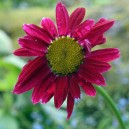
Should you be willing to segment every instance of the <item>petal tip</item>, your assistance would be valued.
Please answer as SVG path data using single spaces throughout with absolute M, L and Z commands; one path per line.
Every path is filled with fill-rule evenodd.
M 57 5 L 62 4 L 63 4 L 60 0 L 57 4 Z
M 68 121 L 70 119 L 70 115 L 67 115 L 66 121 L 67 120 Z
M 32 100 L 31 100 L 34 105 L 38 103 L 33 97 Z
M 64 5 L 61 1 L 56 4 L 56 8 L 64 6 Z
M 15 90 L 15 89 L 12 91 L 10 92 L 13 94 L 17 94 Z
M 103 87 L 107 86 L 106 82 L 105 81 L 102 85 L 101 83 L 101 86 L 105 86 Z
M 96 92 L 89 95 L 88 93 L 87 96 L 94 97 L 96 96 Z
M 24 23 L 22 26 L 23 29 L 25 29 L 25 27 L 29 24 Z
M 13 53 L 15 56 L 19 56 L 18 52 L 17 51 L 16 49 Z
M 62 105 L 55 105 L 55 107 L 59 110 L 61 106 Z

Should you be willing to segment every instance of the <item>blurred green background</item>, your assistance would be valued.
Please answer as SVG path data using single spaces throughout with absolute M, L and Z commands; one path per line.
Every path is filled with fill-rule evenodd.
M 19 58 L 12 55 L 13 50 L 19 47 L 18 46 L 17 39 L 25 34 L 22 29 L 22 23 L 32 23 L 40 25 L 40 20 L 44 17 L 49 17 L 55 20 L 55 7 L 57 0 L 0 0 L 0 129 L 79 129 L 77 128 L 86 129 L 119 129 L 119 125 L 113 113 L 110 108 L 104 100 L 99 94 L 94 98 L 86 96 L 83 92 L 80 100 L 76 100 L 74 110 L 70 120 L 66 122 L 66 113 L 65 109 L 66 105 L 65 102 L 60 111 L 54 108 L 53 100 L 46 105 L 36 104 L 38 105 L 33 105 L 31 101 L 31 91 L 21 95 L 14 95 L 11 93 L 15 84 L 22 67 L 26 63 L 27 59 Z M 109 72 L 104 75 L 107 81 L 107 87 L 104 88 L 114 100 L 122 116 L 122 118 L 126 125 L 127 129 L 129 128 L 129 1 L 127 0 L 66 0 L 62 0 L 66 5 L 69 11 L 72 12 L 76 7 L 81 6 L 85 7 L 87 9 L 87 13 L 85 18 L 92 18 L 97 21 L 99 18 L 103 17 L 116 20 L 115 25 L 106 33 L 107 39 L 107 43 L 98 47 L 118 47 L 121 51 L 121 58 L 117 60 L 112 63 L 112 68 Z

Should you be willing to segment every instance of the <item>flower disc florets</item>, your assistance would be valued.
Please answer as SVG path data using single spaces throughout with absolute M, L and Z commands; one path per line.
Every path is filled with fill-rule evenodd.
M 83 58 L 83 54 L 82 47 L 78 44 L 79 43 L 72 38 L 68 37 L 61 37 L 53 41 L 49 47 L 48 48 L 48 52 L 46 56 L 49 62 L 49 64 L 53 72 L 60 75 L 67 75 L 72 73 L 75 72 L 81 63 Z

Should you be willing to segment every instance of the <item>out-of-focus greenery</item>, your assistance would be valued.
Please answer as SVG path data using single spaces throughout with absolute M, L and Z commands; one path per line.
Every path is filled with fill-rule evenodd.
M 31 91 L 21 95 L 14 95 L 10 92 L 12 91 L 22 67 L 26 63 L 26 59 L 18 58 L 12 55 L 13 47 L 14 49 L 18 48 L 17 39 L 25 34 L 22 30 L 22 23 L 33 23 L 39 25 L 42 18 L 45 17 L 49 17 L 55 20 L 55 16 L 54 7 L 56 0 L 1 0 L 0 3 L 0 129 L 79 129 L 77 128 L 86 129 L 84 128 L 93 129 L 119 129 L 119 127 L 116 119 L 109 107 L 103 99 L 99 94 L 94 98 L 86 96 L 85 94 L 82 94 L 81 100 L 77 100 L 75 103 L 75 108 L 72 117 L 68 122 L 65 118 L 66 116 L 65 108 L 66 104 L 59 110 L 54 108 L 53 100 L 46 105 L 37 104 L 36 106 L 31 103 Z M 72 0 L 74 1 L 67 0 L 63 0 L 68 7 L 70 12 L 77 6 L 82 6 L 87 8 L 86 18 L 92 18 L 97 20 L 101 17 L 103 17 L 116 20 L 115 24 L 111 30 L 106 33 L 107 39 L 107 43 L 103 45 L 96 48 L 103 47 L 118 47 L 121 51 L 121 58 L 117 60 L 112 63 L 112 68 L 109 72 L 104 75 L 107 81 L 107 87 L 104 88 L 110 95 L 112 97 L 121 113 L 124 122 L 125 122 L 127 129 L 129 128 L 129 75 L 129 16 L 128 18 L 129 10 L 129 1 L 125 0 L 113 0 L 115 1 L 107 0 L 93 0 L 95 1 L 87 0 Z
M 8 8 L 13 8 L 11 7 L 16 8 L 26 8 L 35 6 L 40 7 L 50 7 L 51 4 L 51 6 L 55 5 L 56 0 L 1 0 L 0 3 L 0 7 L 1 9 Z

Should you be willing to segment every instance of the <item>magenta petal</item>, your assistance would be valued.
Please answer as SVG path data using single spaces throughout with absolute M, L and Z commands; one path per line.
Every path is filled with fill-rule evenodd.
M 115 48 L 105 48 L 107 49 L 103 49 L 97 50 L 92 52 L 87 55 L 87 58 L 99 61 L 105 62 L 109 62 L 116 59 L 120 57 L 120 53 L 119 49 Z
M 59 2 L 56 7 L 56 20 L 57 24 L 58 32 L 60 36 L 66 36 L 68 32 L 68 28 L 69 16 L 66 8 L 65 5 L 60 2 Z
M 91 42 L 93 46 L 97 45 L 97 42 L 96 42 L 100 36 L 102 36 L 104 33 L 105 32 L 109 29 L 111 28 L 114 23 L 114 21 L 112 20 L 101 20 L 103 21 L 100 20 L 99 22 L 95 24 L 93 28 L 90 32 L 85 38 L 86 38 Z
M 84 62 L 83 61 L 83 65 L 85 68 L 92 69 L 94 71 L 95 70 L 99 72 L 99 73 L 103 73 L 107 71 L 111 68 L 111 65 L 105 62 L 98 61 L 86 58 Z
M 32 102 L 35 104 L 39 102 L 49 87 L 49 86 L 53 84 L 54 78 L 53 74 L 49 73 L 51 72 L 47 65 L 47 63 L 46 66 L 44 66 L 43 70 L 44 68 L 43 72 L 44 72 L 41 77 L 42 79 L 42 81 L 40 85 L 35 86 L 32 94 Z
M 57 78 L 56 81 L 56 87 L 54 97 L 55 106 L 56 108 L 60 108 L 66 98 L 68 91 L 68 77 L 66 76 L 61 76 Z
M 96 46 L 97 45 L 104 44 L 106 41 L 106 36 L 105 38 L 102 34 L 92 45 L 92 47 Z
M 31 61 L 29 61 L 29 63 L 23 67 L 22 71 L 19 76 L 18 79 L 18 81 L 15 86 L 13 93 L 18 94 L 25 92 L 33 88 L 37 83 L 38 86 L 39 82 L 37 81 L 41 81 L 40 76 L 41 76 L 39 70 L 39 68 L 40 70 L 42 66 L 43 67 L 45 62 L 44 58 L 39 57 Z
M 16 84 L 16 85 L 13 91 L 14 94 L 20 94 L 32 89 L 33 88 L 36 86 L 40 86 L 42 82 L 42 78 L 40 77 L 44 74 L 44 70 L 43 73 L 41 69 L 39 72 L 35 73 L 35 75 L 31 77 L 32 78 L 28 80 L 24 83 L 19 85 L 20 84 Z
M 25 48 L 20 48 L 16 50 L 12 53 L 15 55 L 18 56 L 23 56 L 27 57 L 34 56 L 43 56 L 43 53 L 34 52 L 29 50 Z
M 81 23 L 85 15 L 85 8 L 77 8 L 77 9 L 73 11 L 74 12 L 70 15 L 69 24 L 69 31 L 70 31 L 75 27 Z
M 108 20 L 104 18 L 100 18 L 96 24 L 94 25 L 97 26 L 98 26 L 104 23 L 105 22 L 109 21 Z
M 84 80 L 82 87 L 86 94 L 90 96 L 95 96 L 96 94 L 96 90 L 92 84 L 88 82 L 85 82 Z
M 42 53 L 46 53 L 47 49 L 46 45 L 43 44 L 41 40 L 37 39 L 33 40 L 29 39 L 21 38 L 18 40 L 20 45 L 25 48 L 33 52 L 33 53 L 37 53 L 37 55 L 45 55 Z
M 70 93 L 68 94 L 67 103 L 67 110 L 68 116 L 67 114 L 67 119 L 69 119 L 72 113 L 74 105 L 74 99 Z
M 46 44 L 50 43 L 52 39 L 51 40 L 51 35 L 50 37 L 49 33 L 46 32 L 46 31 L 39 27 L 33 24 L 24 24 L 23 27 L 23 29 L 28 35 L 36 37 L 41 39 L 46 42 Z
M 83 84 L 84 79 L 81 78 L 77 72 L 75 75 L 75 76 L 79 84 L 79 86 L 82 86 Z
M 101 74 L 95 70 L 93 69 L 89 69 L 82 66 L 80 67 L 82 68 L 80 68 L 78 73 L 80 77 L 84 79 L 84 80 L 92 83 L 95 84 L 103 86 L 106 86 L 106 84 L 105 80 Z
M 48 102 L 49 102 L 50 99 L 54 96 L 55 88 L 56 84 L 55 83 L 50 86 L 49 87 L 45 93 L 42 98 L 42 103 L 44 103 L 44 104 Z
M 38 41 L 40 45 L 41 44 L 44 46 L 48 46 L 50 44 L 45 44 L 47 43 L 39 38 L 33 36 L 27 35 L 26 34 L 23 38 L 27 40 L 31 40 Z
M 84 39 L 85 39 L 86 35 L 89 33 L 92 28 L 94 24 L 94 20 L 90 19 L 88 20 L 87 20 L 80 24 L 79 26 L 75 27 L 71 34 L 73 38 L 75 38 L 79 40 Z
M 48 77 L 44 78 L 42 84 L 39 86 L 34 87 L 34 89 L 32 95 L 32 102 L 35 104 L 39 102 L 41 100 L 45 93 L 47 89 L 52 83 L 52 77 L 51 79 L 49 75 Z
M 73 75 L 69 80 L 69 84 L 70 92 L 74 98 L 78 98 L 76 99 L 80 98 L 80 88 L 78 84 L 77 80 Z
M 35 60 L 29 61 L 29 63 L 24 66 L 21 73 L 20 74 L 18 78 L 18 83 L 23 83 L 27 80 L 31 78 L 31 76 L 35 74 L 41 67 L 44 67 L 42 66 L 46 63 L 46 59 L 45 59 L 42 57 L 36 57 L 38 58 L 33 59 Z
M 44 30 L 48 31 L 54 40 L 58 35 L 57 34 L 57 30 L 53 21 L 49 18 L 43 18 L 41 22 L 41 24 Z
M 87 39 L 84 40 L 79 42 L 79 44 L 83 47 L 84 51 L 86 54 L 90 52 L 91 52 L 91 47 L 92 49 L 91 44 Z

